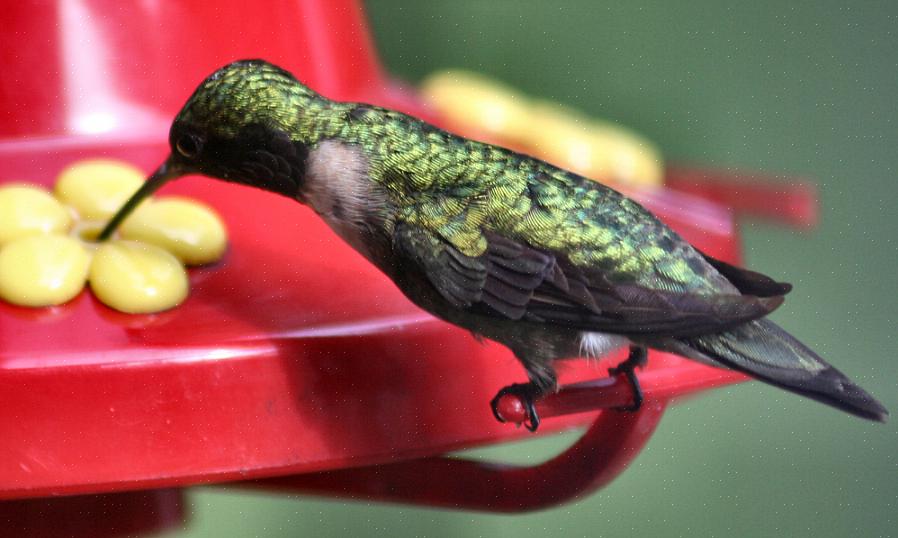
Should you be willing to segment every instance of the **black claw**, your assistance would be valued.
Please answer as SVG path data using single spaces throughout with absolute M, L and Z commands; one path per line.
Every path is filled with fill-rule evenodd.
M 632 346 L 628 358 L 617 366 L 609 369 L 609 375 L 616 376 L 622 373 L 626 376 L 633 393 L 633 401 L 632 405 L 616 407 L 615 410 L 631 412 L 638 411 L 641 407 L 644 400 L 644 396 L 640 385 L 635 373 L 635 368 L 644 366 L 647 361 L 647 351 L 644 347 Z
M 543 392 L 533 383 L 527 383 L 523 384 L 512 384 L 501 389 L 491 401 L 490 405 L 495 418 L 500 422 L 508 422 L 499 412 L 498 407 L 500 399 L 504 396 L 510 394 L 516 396 L 522 403 L 528 416 L 528 421 L 524 423 L 525 427 L 532 432 L 536 431 L 540 423 L 539 417 L 534 405 L 535 399 Z

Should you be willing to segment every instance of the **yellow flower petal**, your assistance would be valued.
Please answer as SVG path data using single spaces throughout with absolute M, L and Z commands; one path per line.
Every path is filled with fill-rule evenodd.
M 9 243 L 0 250 L 0 297 L 7 301 L 18 305 L 36 307 L 62 304 L 76 296 L 83 287 L 87 277 L 90 257 L 78 241 L 69 237 L 58 235 L 41 235 L 21 238 Z
M 422 83 L 421 91 L 438 110 L 443 115 L 464 127 L 484 130 L 489 133 L 512 140 L 518 140 L 525 136 L 529 128 L 529 100 L 506 85 L 477 73 L 454 70 L 434 73 Z
M 23 184 L 0 186 L 0 246 L 20 237 L 39 234 L 63 233 L 69 229 L 72 223 L 72 219 L 68 210 L 54 198 L 51 194 L 40 187 Z
M 146 176 L 141 170 L 125 162 L 108 159 L 81 160 L 67 168 L 60 174 L 55 187 L 55 195 L 63 202 L 74 208 L 83 219 L 94 220 L 109 219 L 121 206 L 142 184 Z
M 660 153 L 651 142 L 625 127 L 608 122 L 592 119 L 572 109 L 549 102 L 536 102 L 531 110 L 533 127 L 528 136 L 530 145 L 537 149 L 539 156 L 551 163 L 593 179 L 636 185 L 663 185 L 663 165 Z
M 186 298 L 188 291 L 188 283 L 186 271 L 178 259 L 168 252 L 154 245 L 131 241 L 114 240 L 100 245 L 95 253 L 90 269 L 89 278 L 91 289 L 102 302 L 117 310 L 128 313 L 146 313 L 162 311 L 178 305 Z
M 210 208 L 196 201 L 173 197 L 168 197 L 141 206 L 120 226 L 119 233 L 123 238 L 151 243 L 167 250 L 189 265 L 199 265 L 211 263 L 220 259 L 226 249 L 227 239 L 225 227 L 220 217 Z

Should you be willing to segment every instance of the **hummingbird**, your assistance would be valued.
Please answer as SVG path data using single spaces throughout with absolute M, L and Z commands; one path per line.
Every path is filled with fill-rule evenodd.
M 735 371 L 869 420 L 884 421 L 889 412 L 875 399 L 766 316 L 781 304 L 792 286 L 756 272 L 734 266 L 702 253 L 635 201 L 605 185 L 511 150 L 457 136 L 403 113 L 367 104 L 334 101 L 316 93 L 287 71 L 263 60 L 243 60 L 221 67 L 202 82 L 176 116 L 169 132 L 170 155 L 108 223 L 99 238 L 104 241 L 140 201 L 167 182 L 183 175 L 198 174 L 278 193 L 310 207 L 346 242 L 389 277 L 414 304 L 437 317 L 509 348 L 527 371 L 529 382 L 505 386 L 492 402 L 493 413 L 503 421 L 496 404 L 505 393 L 518 396 L 526 407 L 528 428 L 535 431 L 540 421 L 532 402 L 558 388 L 554 361 L 574 357 L 600 357 L 627 346 L 630 355 L 609 372 L 626 375 L 633 390 L 633 410 L 643 402 L 635 370 L 646 362 L 648 347 Z

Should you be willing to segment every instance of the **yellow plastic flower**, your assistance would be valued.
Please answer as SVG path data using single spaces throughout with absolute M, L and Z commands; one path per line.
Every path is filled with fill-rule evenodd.
M 113 309 L 128 313 L 145 313 L 161 311 L 179 305 L 188 295 L 188 282 L 185 265 L 201 265 L 217 261 L 224 253 L 227 244 L 226 231 L 221 219 L 212 209 L 196 201 L 175 197 L 151 198 L 141 204 L 119 229 L 117 237 L 103 243 L 93 242 L 105 223 L 143 182 L 144 174 L 137 168 L 119 161 L 99 159 L 75 163 L 60 174 L 53 195 L 41 187 L 27 184 L 7 184 L 0 187 L 0 299 L 22 306 L 38 307 L 63 304 L 78 295 L 87 283 L 98 298 Z

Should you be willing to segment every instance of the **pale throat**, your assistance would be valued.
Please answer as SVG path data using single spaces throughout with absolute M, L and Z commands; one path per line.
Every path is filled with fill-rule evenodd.
M 322 217 L 335 233 L 366 257 L 372 258 L 364 238 L 372 219 L 385 202 L 385 195 L 371 180 L 369 174 L 369 160 L 361 148 L 329 138 L 310 149 L 306 163 L 306 175 L 299 194 L 301 199 Z

